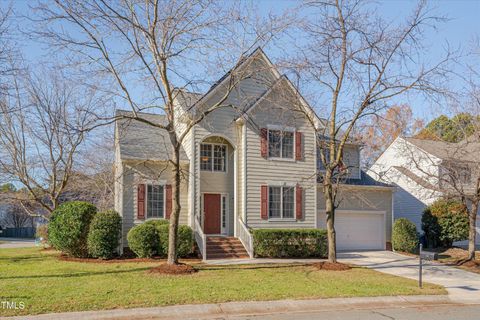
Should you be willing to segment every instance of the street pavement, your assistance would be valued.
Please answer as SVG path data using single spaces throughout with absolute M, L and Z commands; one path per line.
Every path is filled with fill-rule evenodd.
M 295 313 L 281 313 L 266 315 L 242 316 L 237 316 L 221 318 L 214 318 L 218 320 L 222 319 L 229 320 L 309 320 L 313 319 L 344 320 L 421 320 L 429 319 L 436 320 L 474 320 L 480 318 L 480 305 L 435 305 L 433 306 L 405 307 L 397 308 L 374 308 L 326 311 Z
M 465 307 L 465 305 L 451 303 L 447 296 L 402 296 L 380 297 L 342 298 L 324 299 L 294 300 L 258 301 L 192 305 L 183 305 L 163 307 L 105 310 L 51 314 L 23 317 L 18 319 L 45 320 L 74 320 L 78 319 L 87 320 L 112 319 L 167 319 L 171 320 L 184 319 L 376 319 L 376 315 L 381 315 L 383 311 L 393 314 L 402 314 L 403 310 L 408 310 L 408 314 L 415 314 L 419 310 L 433 310 L 438 307 L 452 310 Z M 478 305 L 476 309 L 458 309 L 468 315 L 470 310 L 479 311 Z M 451 318 L 438 318 L 442 319 L 453 319 Z

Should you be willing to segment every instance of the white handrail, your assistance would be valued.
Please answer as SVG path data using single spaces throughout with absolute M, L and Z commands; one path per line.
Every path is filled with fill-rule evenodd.
M 194 231 L 195 239 L 199 248 L 203 260 L 206 260 L 206 237 L 204 233 L 203 232 L 200 222 L 197 217 L 194 219 L 195 223 L 195 227 Z
M 254 258 L 253 239 L 253 238 L 247 227 L 242 220 L 238 219 L 238 226 L 239 224 L 238 233 L 238 237 L 244 246 L 246 250 L 250 257 L 250 258 Z

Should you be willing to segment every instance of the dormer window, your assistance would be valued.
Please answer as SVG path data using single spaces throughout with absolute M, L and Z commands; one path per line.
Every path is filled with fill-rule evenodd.
M 278 158 L 293 159 L 294 155 L 294 131 L 278 130 L 268 130 L 268 156 L 271 158 Z

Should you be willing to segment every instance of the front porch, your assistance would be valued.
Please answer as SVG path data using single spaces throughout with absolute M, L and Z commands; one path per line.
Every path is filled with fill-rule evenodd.
M 229 259 L 253 257 L 252 243 L 251 236 L 246 227 L 239 219 L 237 204 L 238 197 L 237 178 L 237 149 L 231 140 L 223 136 L 213 135 L 205 138 L 199 142 L 196 149 L 195 166 L 196 175 L 195 184 L 196 193 L 193 220 L 193 226 L 195 233 L 195 239 L 204 260 L 209 259 Z

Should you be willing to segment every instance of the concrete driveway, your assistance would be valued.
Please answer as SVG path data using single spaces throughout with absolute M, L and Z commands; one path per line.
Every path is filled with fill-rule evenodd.
M 35 240 L 33 239 L 28 239 L 8 238 L 0 238 L 0 249 L 5 248 L 17 248 L 30 247 L 34 247 L 35 245 Z
M 423 270 L 423 281 L 444 286 L 447 290 L 452 301 L 466 303 L 480 303 L 480 275 L 442 264 L 434 262 L 425 262 Z M 418 280 L 418 259 L 402 255 L 388 251 L 369 251 L 367 252 L 359 252 L 339 253 L 338 257 L 339 261 L 366 267 L 371 268 L 377 271 L 390 274 Z

